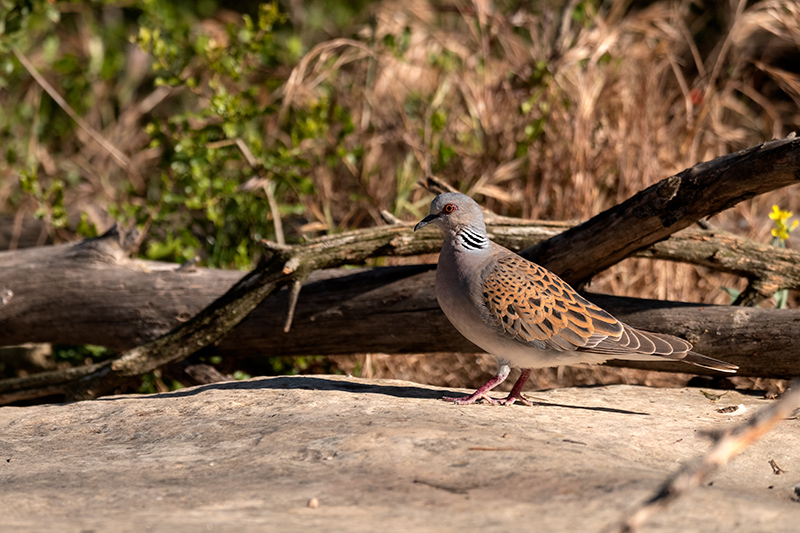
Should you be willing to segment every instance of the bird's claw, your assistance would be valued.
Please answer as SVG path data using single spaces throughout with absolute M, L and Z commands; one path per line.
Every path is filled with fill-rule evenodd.
M 497 403 L 504 405 L 512 405 L 517 402 L 529 407 L 533 405 L 533 403 L 525 398 L 521 395 L 510 394 L 509 396 L 505 398 L 500 400 L 496 400 L 496 404 Z
M 442 400 L 458 405 L 468 405 L 482 401 L 492 405 L 512 405 L 517 402 L 527 406 L 533 406 L 532 402 L 523 397 L 521 394 L 510 394 L 507 398 L 499 399 L 492 398 L 485 394 L 474 394 L 469 396 L 459 397 L 443 397 Z
M 442 400 L 458 405 L 469 405 L 475 403 L 479 400 L 483 400 L 491 404 L 497 403 L 497 401 L 485 395 L 480 395 L 474 394 L 469 396 L 459 397 L 443 397 Z

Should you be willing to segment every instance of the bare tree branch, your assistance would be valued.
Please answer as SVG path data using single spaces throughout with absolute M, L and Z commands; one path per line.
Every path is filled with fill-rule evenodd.
M 190 319 L 163 336 L 127 351 L 112 361 L 64 371 L 47 372 L 28 377 L 0 380 L 0 404 L 48 394 L 63 393 L 69 400 L 90 399 L 114 390 L 120 383 L 182 359 L 204 347 L 216 344 L 269 295 L 288 283 L 305 279 L 311 272 L 350 262 L 359 263 L 383 250 L 390 248 L 398 232 L 408 230 L 396 227 L 387 227 L 378 232 L 370 231 L 324 237 L 307 244 L 292 247 L 266 243 L 271 256 L 243 278 L 224 294 Z M 96 252 L 98 240 L 90 240 L 84 244 L 85 251 Z M 13 309 L 13 289 L 12 296 L 0 310 Z
M 553 238 L 522 251 L 521 255 L 547 267 L 574 285 L 579 285 L 603 270 L 641 249 L 663 240 L 703 218 L 720 212 L 756 195 L 800 182 L 800 139 L 792 135 L 784 139 L 772 141 L 693 166 L 642 191 L 624 202 Z
M 789 417 L 800 407 L 800 380 L 795 380 L 780 399 L 761 409 L 749 420 L 725 431 L 722 435 L 718 436 L 715 443 L 706 454 L 686 464 L 663 484 L 656 494 L 633 510 L 622 522 L 609 531 L 624 533 L 635 533 L 655 514 L 664 510 L 674 502 L 702 484 L 714 473 L 728 463 L 732 458 L 741 453 L 780 422 Z

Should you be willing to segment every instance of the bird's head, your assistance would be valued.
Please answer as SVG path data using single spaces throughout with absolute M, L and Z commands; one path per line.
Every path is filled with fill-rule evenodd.
M 430 205 L 430 214 L 413 227 L 415 231 L 434 222 L 442 231 L 455 230 L 462 227 L 468 227 L 485 232 L 485 226 L 483 214 L 478 204 L 472 199 L 464 194 L 452 192 L 437 195 Z

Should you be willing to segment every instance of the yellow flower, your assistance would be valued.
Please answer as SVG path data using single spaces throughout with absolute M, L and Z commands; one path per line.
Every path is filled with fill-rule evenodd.
M 773 220 L 778 224 L 784 225 L 787 220 L 793 216 L 793 213 L 788 211 L 782 211 L 778 205 L 772 205 L 772 213 L 769 214 L 769 218 Z
M 784 240 L 788 239 L 788 233 L 785 228 L 775 228 L 771 230 L 771 232 L 772 236 L 777 238 L 780 240 Z
M 797 220 L 793 221 L 791 225 L 787 226 L 788 220 L 793 216 L 792 212 L 781 210 L 778 205 L 772 205 L 772 213 L 769 214 L 769 218 L 775 222 L 775 228 L 773 228 L 771 232 L 773 237 L 777 238 L 781 241 L 787 240 L 789 236 L 789 233 L 797 227 L 799 223 Z

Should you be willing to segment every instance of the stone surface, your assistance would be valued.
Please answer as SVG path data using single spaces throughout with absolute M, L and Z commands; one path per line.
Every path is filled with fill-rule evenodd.
M 164 394 L 112 397 L 73 404 L 0 408 L 0 530 L 7 531 L 349 531 L 600 531 L 648 496 L 681 464 L 705 452 L 710 444 L 703 431 L 724 429 L 745 419 L 769 401 L 729 391 L 714 403 L 696 389 L 661 389 L 625 386 L 567 389 L 528 393 L 535 406 L 454 406 L 438 400 L 442 390 L 406 382 L 319 376 L 266 378 L 201 386 Z M 793 418 L 782 423 L 714 476 L 711 484 L 694 491 L 648 523 L 644 531 L 797 532 L 800 512 L 794 489 L 800 478 L 800 422 Z M 719 413 L 716 409 L 744 404 L 745 412 Z M 785 472 L 775 475 L 770 459 Z

